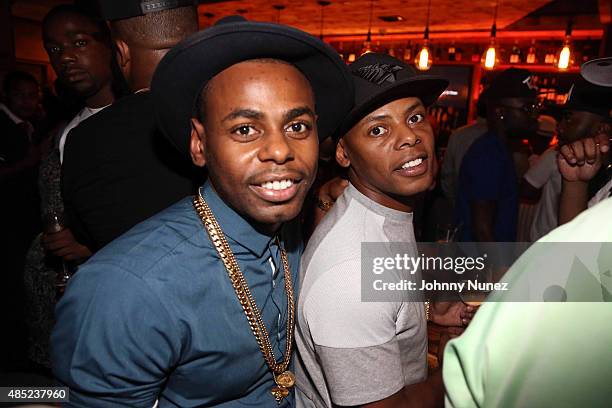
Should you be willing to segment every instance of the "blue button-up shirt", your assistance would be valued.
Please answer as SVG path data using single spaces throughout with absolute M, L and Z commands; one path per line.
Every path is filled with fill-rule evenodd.
M 70 281 L 66 293 L 57 307 L 57 323 L 51 337 L 54 372 L 59 381 L 70 388 L 70 407 L 107 407 L 114 406 L 151 407 L 159 399 L 159 407 L 240 407 L 278 407 L 270 392 L 275 384 L 270 370 L 265 362 L 226 272 L 192 204 L 192 198 L 186 198 L 137 226 L 104 248 L 86 263 Z M 281 360 L 285 345 L 287 309 L 283 269 L 274 239 L 257 231 L 244 219 L 224 203 L 207 182 L 201 191 L 225 234 L 250 288 L 268 331 L 277 362 Z M 302 249 L 298 231 L 286 224 L 281 232 L 281 242 L 287 251 L 296 295 L 299 258 Z M 294 392 L 280 406 L 294 406 Z

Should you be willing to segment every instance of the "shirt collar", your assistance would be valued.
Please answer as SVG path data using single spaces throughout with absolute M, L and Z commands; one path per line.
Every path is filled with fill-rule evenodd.
M 264 234 L 258 231 L 246 220 L 225 203 L 219 196 L 212 186 L 210 181 L 206 181 L 204 185 L 200 188 L 200 192 L 208 204 L 225 235 L 230 238 L 238 244 L 253 253 L 258 257 L 263 256 L 264 252 L 268 249 L 271 242 L 274 237 Z
M 6 113 L 9 118 L 16 124 L 21 124 L 19 123 L 25 122 L 21 119 L 10 110 L 4 103 L 0 103 L 0 110 L 1 110 Z
M 371 211 L 386 218 L 395 220 L 401 222 L 412 222 L 413 213 L 396 210 L 382 205 L 376 202 L 362 193 L 350 182 L 348 187 L 346 190 L 346 194 L 348 194 L 359 202 Z

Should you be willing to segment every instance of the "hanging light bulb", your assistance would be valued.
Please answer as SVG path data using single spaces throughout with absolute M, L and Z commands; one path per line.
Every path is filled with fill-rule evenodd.
M 433 61 L 431 51 L 429 48 L 429 23 L 431 4 L 431 0 L 429 0 L 428 5 L 427 15 L 426 26 L 424 33 L 424 41 L 423 46 L 417 54 L 415 58 L 415 66 L 418 70 L 425 71 L 430 69 Z
M 494 16 L 494 20 L 491 29 L 491 37 L 489 46 L 483 55 L 481 61 L 485 69 L 490 70 L 494 69 L 498 62 L 496 44 L 496 22 L 499 4 L 499 0 L 497 0 L 496 5 Z
M 360 55 L 363 55 L 372 52 L 371 37 L 372 16 L 373 14 L 373 0 L 370 0 L 370 9 L 369 18 L 368 31 L 366 39 L 366 41 L 364 41 L 363 46 L 361 50 Z
M 497 63 L 497 51 L 494 39 L 492 39 L 490 44 L 483 56 L 483 64 L 486 69 L 490 70 L 494 69 Z
M 418 53 L 415 59 L 415 64 L 416 68 L 422 71 L 425 71 L 430 69 L 432 65 L 432 59 L 431 52 L 428 45 L 427 38 L 422 47 Z
M 557 68 L 560 70 L 567 70 L 571 62 L 571 56 L 570 41 L 572 29 L 572 22 L 570 18 L 566 31 L 565 40 L 562 48 L 558 55 L 557 62 Z
M 560 70 L 564 70 L 568 68 L 569 66 L 571 53 L 570 49 L 569 44 L 565 44 L 560 53 L 559 59 L 558 62 L 558 67 Z

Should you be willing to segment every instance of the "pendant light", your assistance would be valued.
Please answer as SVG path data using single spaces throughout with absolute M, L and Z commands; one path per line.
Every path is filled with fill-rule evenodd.
M 280 24 L 281 11 L 285 9 L 285 5 L 281 4 L 275 4 L 272 6 L 277 12 L 276 24 Z
M 429 0 L 428 3 L 426 26 L 424 33 L 424 42 L 422 47 L 415 57 L 415 67 L 421 71 L 425 71 L 430 69 L 432 65 L 432 59 L 431 52 L 429 48 L 429 25 L 431 5 L 431 0 Z
M 373 0 L 370 0 L 370 7 L 369 18 L 368 31 L 367 35 L 366 40 L 363 44 L 362 51 L 361 49 L 360 55 L 364 55 L 364 54 L 372 52 L 371 41 L 371 28 L 372 24 L 373 8 Z
M 495 10 L 493 23 L 491 29 L 491 36 L 489 46 L 483 55 L 482 59 L 481 61 L 485 69 L 490 70 L 494 69 L 498 62 L 497 50 L 496 41 L 496 30 L 497 32 L 496 23 L 497 16 L 498 14 L 499 0 L 497 0 Z
M 567 26 L 566 30 L 564 43 L 562 48 L 559 53 L 557 59 L 557 68 L 560 70 L 567 70 L 571 62 L 571 55 L 570 42 L 572 30 L 572 20 L 570 19 Z
M 320 34 L 319 36 L 322 41 L 323 39 L 324 17 L 324 9 L 325 7 L 330 5 L 331 3 L 330 1 L 320 0 L 318 2 L 318 3 L 321 7 L 320 22 Z

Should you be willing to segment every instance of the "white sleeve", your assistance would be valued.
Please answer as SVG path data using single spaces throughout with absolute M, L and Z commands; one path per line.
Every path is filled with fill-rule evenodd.
M 590 208 L 595 205 L 607 198 L 611 196 L 612 188 L 612 179 L 611 179 L 594 195 L 588 203 L 588 208 Z
M 539 189 L 548 181 L 553 173 L 557 168 L 556 157 L 557 153 L 554 149 L 549 149 L 543 153 L 539 161 L 525 173 L 524 177 L 534 188 Z

